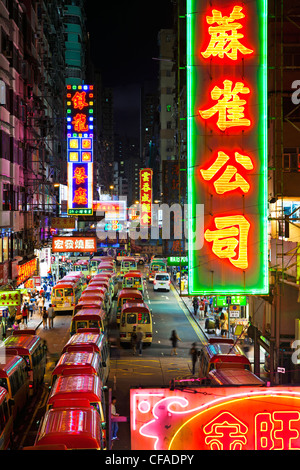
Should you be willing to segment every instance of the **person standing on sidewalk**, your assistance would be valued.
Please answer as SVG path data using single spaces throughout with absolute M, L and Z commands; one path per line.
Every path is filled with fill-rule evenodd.
M 199 300 L 198 297 L 195 296 L 193 299 L 192 303 L 193 305 L 194 311 L 194 315 L 195 317 L 198 311 L 199 304 Z
M 45 300 L 42 295 L 40 295 L 37 301 L 37 307 L 38 305 L 40 315 L 43 316 L 43 313 Z
M 116 422 L 112 422 L 111 425 L 111 439 L 114 440 L 118 439 L 117 435 L 118 427 L 118 423 Z M 112 398 L 111 405 L 111 417 L 118 417 L 119 415 L 116 411 L 116 397 L 113 396 Z
M 48 308 L 48 325 L 49 329 L 53 328 L 54 309 L 52 306 L 52 304 L 50 304 Z

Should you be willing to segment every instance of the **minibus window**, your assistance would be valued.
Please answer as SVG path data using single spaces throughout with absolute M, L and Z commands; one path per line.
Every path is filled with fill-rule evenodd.
M 64 290 L 65 292 L 65 294 L 66 298 L 68 296 L 72 296 L 73 294 L 73 289 L 71 288 L 65 288 Z
M 62 298 L 63 296 L 63 289 L 55 289 L 55 297 L 57 297 Z
M 127 323 L 130 324 L 135 324 L 136 322 L 136 314 L 134 313 L 128 313 L 127 316 Z
M 88 326 L 87 322 L 85 321 L 78 321 L 77 324 L 77 329 L 82 328 L 87 328 Z
M 97 320 L 91 321 L 93 320 L 90 320 L 89 325 L 90 328 L 98 328 L 99 326 L 98 322 Z
M 149 313 L 145 312 L 141 313 L 139 313 L 138 316 L 138 323 L 141 324 L 150 324 L 150 317 Z
M 0 378 L 0 386 L 4 388 L 8 391 L 8 387 L 7 380 L 6 378 Z
M 91 403 L 91 407 L 92 406 L 96 409 L 99 414 L 100 414 L 100 410 L 99 403 L 95 402 L 97 403 Z
M 24 356 L 26 355 L 22 356 L 25 361 L 27 366 L 30 367 L 30 360 L 29 356 Z

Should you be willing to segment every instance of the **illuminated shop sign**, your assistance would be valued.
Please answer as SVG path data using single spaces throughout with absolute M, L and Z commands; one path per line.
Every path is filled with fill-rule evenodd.
M 37 268 L 37 259 L 33 259 L 23 264 L 18 266 L 17 286 L 23 283 L 28 279 L 32 277 L 35 272 Z
M 109 221 L 120 220 L 126 220 L 126 201 L 124 200 L 119 200 L 117 201 L 94 201 L 93 205 L 93 209 L 95 213 L 96 211 L 103 212 L 105 213 L 105 219 Z
M 204 243 L 201 249 L 196 249 L 190 235 L 189 240 L 189 295 L 214 293 L 227 294 L 242 293 L 262 294 L 268 292 L 267 223 L 267 13 L 267 1 L 261 0 L 245 3 L 241 6 L 227 0 L 212 5 L 208 0 L 187 0 L 187 97 L 188 131 L 188 228 L 191 235 L 196 225 L 196 204 L 204 204 Z
M 67 111 L 67 150 L 68 172 L 68 215 L 91 215 L 93 212 L 93 140 L 94 118 L 93 112 L 94 100 L 93 85 L 67 85 L 67 93 L 66 97 Z
M 14 306 L 21 305 L 21 292 L 19 291 L 3 291 L 1 292 L 0 293 L 0 306 Z
M 52 242 L 52 252 L 96 252 L 97 250 L 96 238 L 90 237 L 53 237 Z
M 152 218 L 152 181 L 153 173 L 152 169 L 146 168 L 140 170 L 140 221 L 141 225 L 150 226 Z
M 300 387 L 294 387 L 241 387 L 224 387 L 210 388 L 203 387 L 194 390 L 200 393 L 191 393 L 191 388 L 187 392 L 171 391 L 167 389 L 131 389 L 130 394 L 130 414 L 132 450 L 258 450 L 295 450 L 300 448 Z

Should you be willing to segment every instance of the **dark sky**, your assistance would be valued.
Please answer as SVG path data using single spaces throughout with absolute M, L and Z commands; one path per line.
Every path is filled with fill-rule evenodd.
M 86 0 L 87 26 L 90 35 L 91 53 L 94 64 L 101 73 L 104 85 L 114 87 L 115 114 L 117 125 L 117 130 L 122 134 L 139 136 L 139 103 L 140 87 L 145 81 L 157 79 L 158 61 L 151 58 L 158 57 L 158 50 L 157 37 L 160 29 L 172 27 L 172 14 L 173 8 L 171 0 L 151 0 L 147 2 L 140 0 L 115 1 L 109 0 Z

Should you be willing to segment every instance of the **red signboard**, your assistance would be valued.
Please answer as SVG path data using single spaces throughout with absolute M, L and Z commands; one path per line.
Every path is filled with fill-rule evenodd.
M 17 284 L 18 286 L 23 283 L 27 280 L 32 277 L 36 270 L 37 264 L 37 259 L 33 259 L 23 264 L 18 266 L 18 271 Z
M 97 247 L 96 238 L 90 237 L 53 237 L 52 242 L 52 252 L 97 252 Z
M 220 387 L 216 388 L 202 387 L 194 390 L 197 394 L 190 391 L 171 391 L 167 389 L 132 389 L 130 398 L 131 414 L 131 436 L 132 450 L 295 450 L 300 448 L 300 387 Z

